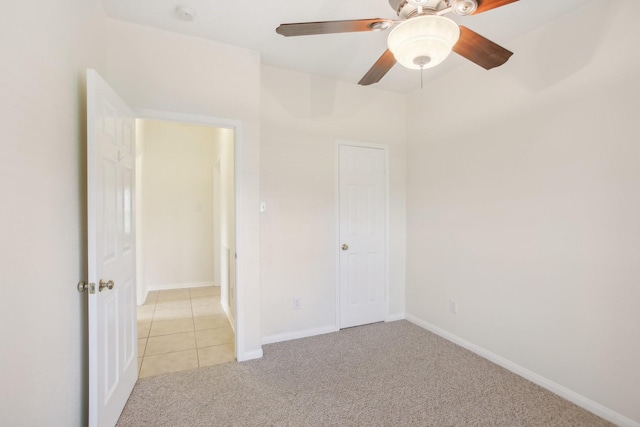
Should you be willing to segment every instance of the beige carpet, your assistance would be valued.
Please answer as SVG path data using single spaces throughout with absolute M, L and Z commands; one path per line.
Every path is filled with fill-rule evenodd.
M 319 336 L 264 346 L 264 357 L 260 360 L 227 364 L 139 380 L 119 421 L 118 426 L 307 426 L 600 426 L 612 424 L 512 373 L 407 321 L 398 321 L 364 326 Z

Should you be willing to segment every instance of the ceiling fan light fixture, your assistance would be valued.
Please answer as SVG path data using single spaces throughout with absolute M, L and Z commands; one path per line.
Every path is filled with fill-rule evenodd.
M 439 64 L 447 58 L 460 36 L 460 29 L 454 21 L 446 17 L 435 15 L 423 15 L 404 21 L 391 31 L 387 40 L 389 50 L 392 52 L 397 62 L 407 68 L 416 70 L 421 69 L 431 68 Z

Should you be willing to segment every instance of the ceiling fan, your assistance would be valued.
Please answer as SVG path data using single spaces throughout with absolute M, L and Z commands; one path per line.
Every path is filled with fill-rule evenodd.
M 360 86 L 377 83 L 397 62 L 409 69 L 424 69 L 434 67 L 440 63 L 453 51 L 467 59 L 488 70 L 503 65 L 513 53 L 484 37 L 444 16 L 451 12 L 461 16 L 477 14 L 512 3 L 519 0 L 389 0 L 389 4 L 401 20 L 381 19 L 383 18 L 281 24 L 275 31 L 284 36 L 297 36 L 352 32 L 381 31 L 386 30 L 396 25 L 390 33 L 387 40 L 388 48 L 359 82 Z

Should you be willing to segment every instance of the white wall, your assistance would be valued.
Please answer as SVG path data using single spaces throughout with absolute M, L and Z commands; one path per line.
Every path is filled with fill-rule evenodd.
M 143 211 L 140 226 L 144 228 L 143 239 L 143 267 L 145 274 L 145 285 L 147 289 L 166 289 L 214 284 L 213 196 L 214 188 L 213 176 L 219 138 L 218 129 L 207 126 L 199 126 L 167 121 L 141 120 L 137 125 L 144 128 L 144 144 L 142 181 L 138 201 Z
M 0 254 L 0 334 L 3 343 L 0 352 L 0 426 L 38 426 L 45 425 L 84 426 L 87 415 L 86 295 L 79 294 L 75 287 L 79 280 L 86 278 L 85 170 L 85 68 L 90 67 L 104 72 L 106 61 L 106 21 L 99 0 L 66 0 L 58 2 L 37 0 L 28 2 L 11 2 L 4 4 L 0 22 L 0 50 L 2 57 L 0 68 L 0 103 L 2 138 L 0 145 L 0 192 L 2 196 Z
M 96 68 L 132 106 L 238 120 L 242 122 L 239 214 L 242 222 L 239 256 L 245 293 L 241 358 L 259 356 L 261 336 L 279 336 L 331 326 L 335 318 L 335 139 L 389 143 L 391 170 L 391 314 L 404 312 L 405 138 L 409 142 L 407 188 L 407 313 L 492 352 L 640 423 L 636 396 L 640 395 L 638 282 L 639 150 L 635 137 L 638 112 L 640 59 L 633 43 L 640 35 L 634 17 L 640 15 L 638 1 L 620 0 L 614 9 L 604 0 L 508 46 L 517 53 L 506 66 L 488 73 L 471 65 L 453 72 L 409 98 L 405 107 L 403 96 L 267 67 L 261 69 L 257 52 L 106 19 L 97 0 L 12 2 L 0 17 L 0 83 L 3 141 L 0 145 L 0 190 L 3 196 L 0 283 L 0 332 L 5 343 L 0 360 L 0 425 L 84 425 L 87 415 L 86 295 L 78 295 L 74 285 L 86 275 L 84 76 L 85 67 Z M 260 219 L 257 212 L 260 179 L 269 211 Z M 290 302 L 295 293 L 303 299 L 303 310 L 294 313 Z M 458 301 L 459 314 L 447 313 L 449 298 Z M 282 253 L 301 264 L 294 269 Z M 259 237 L 264 239 L 261 260 Z
M 263 340 L 269 342 L 336 329 L 337 220 L 336 207 L 336 139 L 385 144 L 389 145 L 390 181 L 390 243 L 390 315 L 402 315 L 404 311 L 405 184 L 405 147 L 404 96 L 348 83 L 334 81 L 263 65 L 262 73 L 261 126 L 261 199 L 267 203 L 267 211 L 261 217 L 261 249 L 262 316 Z M 301 298 L 302 310 L 293 310 L 293 297 Z
M 133 107 L 228 119 L 241 123 L 241 132 L 236 134 L 241 152 L 237 160 L 241 173 L 236 182 L 240 196 L 237 204 L 240 223 L 237 237 L 239 274 L 238 281 L 243 290 L 239 295 L 245 298 L 239 302 L 244 311 L 238 314 L 237 322 L 240 329 L 247 332 L 237 336 L 240 359 L 261 356 L 260 297 L 259 273 L 260 269 L 259 220 L 258 216 L 260 129 L 259 121 L 260 75 L 259 53 L 199 38 L 184 36 L 120 21 L 108 20 L 108 72 L 106 78 L 115 90 Z
M 640 115 L 640 55 L 634 42 L 640 38 L 636 17 L 640 15 L 640 3 L 633 0 L 619 1 L 613 9 L 608 1 L 600 0 L 507 46 L 516 53 L 506 66 L 488 73 L 470 63 L 409 96 L 407 106 L 409 129 L 407 191 L 407 313 L 416 320 L 478 346 L 564 388 L 594 408 L 605 405 L 604 414 L 620 423 L 640 422 L 640 338 L 640 261 L 640 174 L 637 126 Z M 458 314 L 449 313 L 449 299 L 458 301 Z

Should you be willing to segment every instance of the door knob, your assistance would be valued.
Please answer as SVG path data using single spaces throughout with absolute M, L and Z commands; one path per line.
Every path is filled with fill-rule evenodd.
M 345 251 L 349 249 L 349 246 L 346 244 L 343 244 L 341 248 L 344 252 Z
M 89 291 L 90 295 L 95 293 L 95 284 L 84 281 L 82 281 L 77 284 L 77 290 L 81 293 L 86 292 L 84 291 Z
M 99 283 L 99 291 L 101 292 L 105 289 L 103 288 L 108 288 L 109 290 L 113 289 L 114 285 L 114 281 L 110 280 L 106 282 L 105 281 L 101 279 Z

